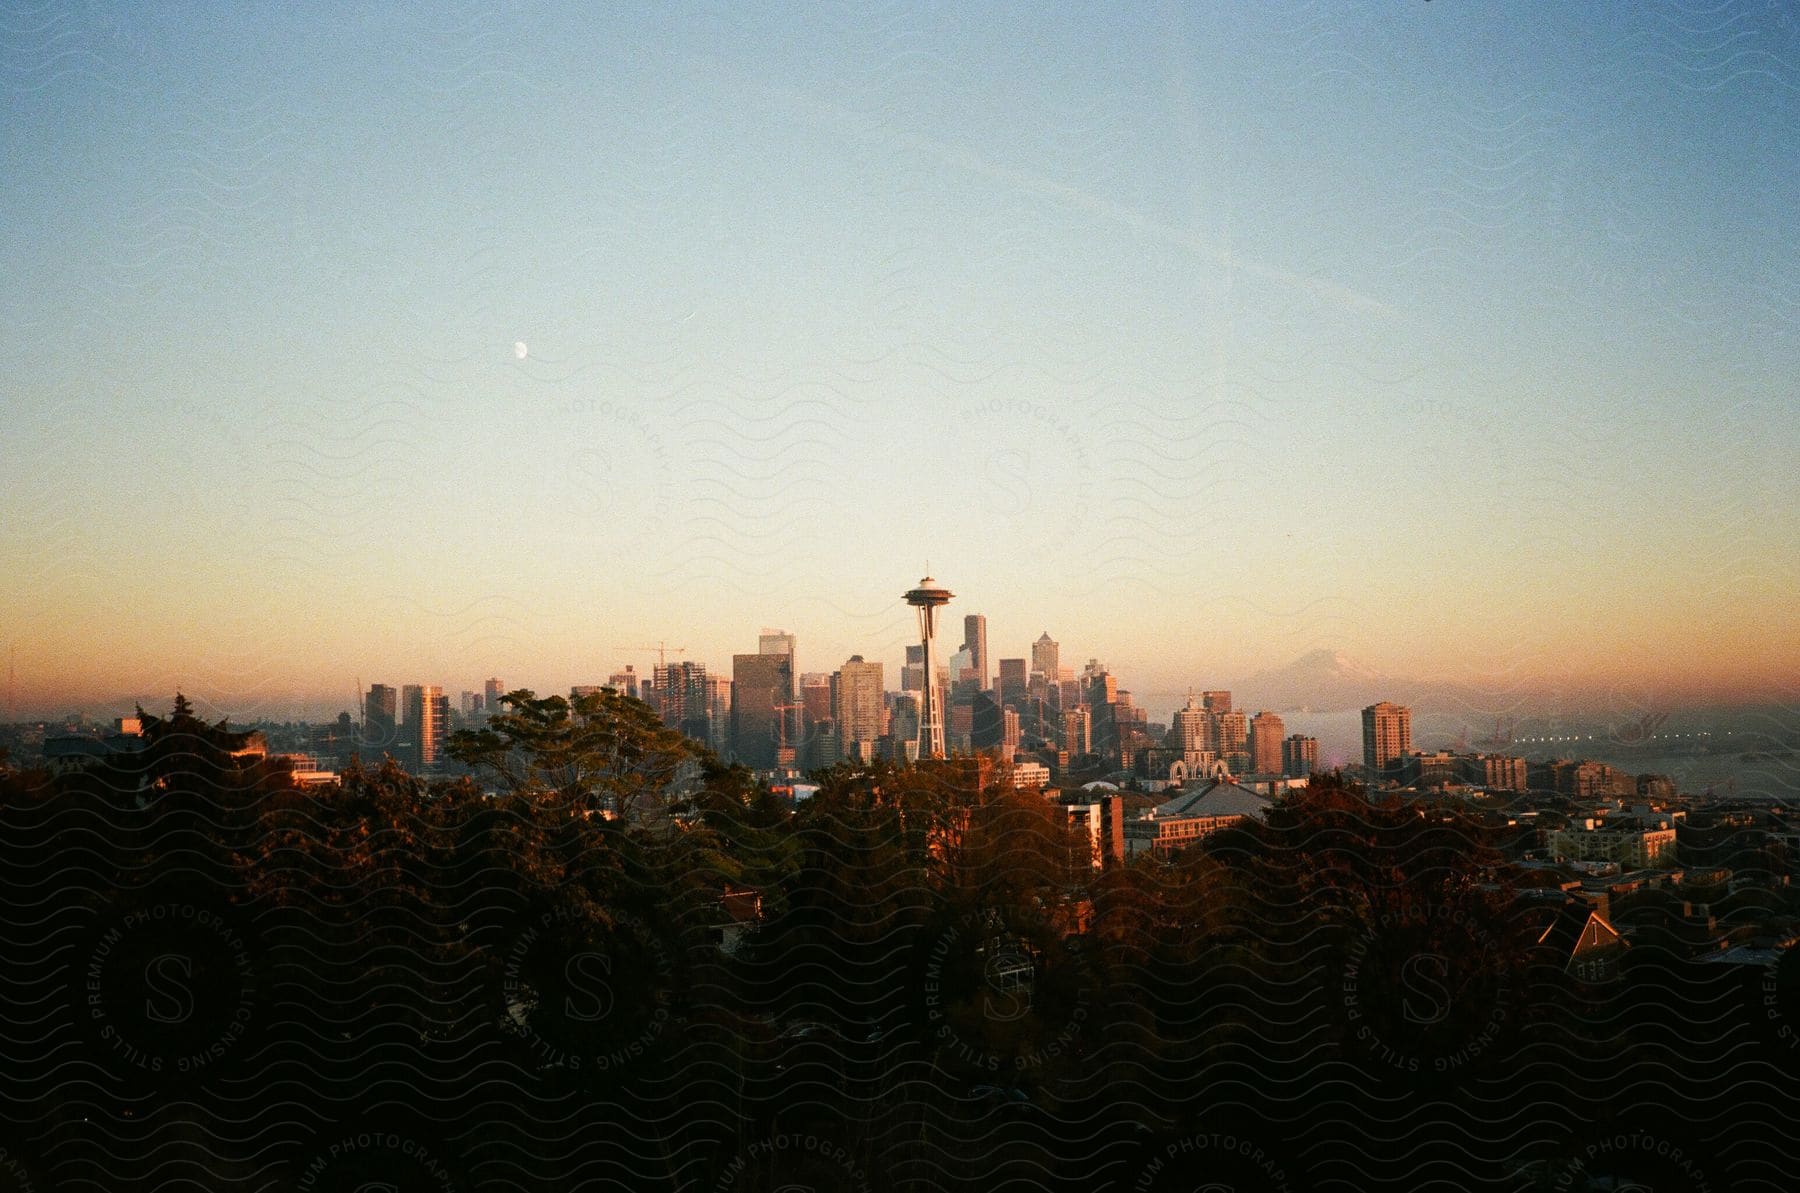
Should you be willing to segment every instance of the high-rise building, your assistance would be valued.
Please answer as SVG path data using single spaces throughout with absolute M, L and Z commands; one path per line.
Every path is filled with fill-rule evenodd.
M 1060 716 L 1061 747 L 1070 757 L 1092 753 L 1091 715 L 1087 708 L 1078 706 L 1064 709 Z
M 977 682 L 977 690 L 986 691 L 989 687 L 989 659 L 987 643 L 987 627 L 985 615 L 969 614 L 964 616 L 964 648 L 970 652 L 971 658 L 970 667 Z
M 636 700 L 640 695 L 640 677 L 631 664 L 627 664 L 623 671 L 614 673 L 608 677 L 607 685 L 623 695 Z
M 1411 713 L 1409 708 L 1384 701 L 1362 709 L 1364 767 L 1371 778 L 1392 774 L 1403 757 L 1412 750 Z
M 464 722 L 472 722 L 481 706 L 481 697 L 472 690 L 462 690 L 459 696 L 458 713 Z
M 717 755 L 726 756 L 731 749 L 734 707 L 733 702 L 734 684 L 733 679 L 725 676 L 708 674 L 704 681 L 708 722 L 706 743 Z
M 1217 729 L 1219 753 L 1226 755 L 1236 753 L 1248 754 L 1249 720 L 1248 713 L 1232 710 L 1217 713 L 1214 718 Z
M 835 723 L 828 718 L 815 724 L 806 741 L 802 753 L 802 766 L 808 770 L 831 766 L 843 758 L 842 743 Z
M 1285 732 L 1283 720 L 1278 714 L 1268 710 L 1261 710 L 1250 719 L 1249 727 L 1250 741 L 1250 773 L 1262 775 L 1273 775 L 1283 773 L 1282 743 Z
M 1233 774 L 1245 774 L 1251 770 L 1251 760 L 1249 748 L 1249 716 L 1242 711 L 1232 710 L 1211 714 L 1216 727 L 1218 757 Z
M 1000 701 L 1003 706 L 1015 706 L 1027 699 L 1028 689 L 1027 662 L 1024 658 L 1003 659 L 998 660 L 998 677 L 997 684 Z
M 1232 701 L 1231 692 L 1227 690 L 1210 690 L 1202 693 L 1202 706 L 1205 710 L 1216 713 L 1226 713 L 1232 711 Z
M 483 709 L 490 718 L 503 712 L 501 697 L 505 695 L 504 685 L 499 677 L 490 677 L 484 682 Z
M 921 692 L 924 686 L 923 653 L 924 649 L 922 645 L 907 645 L 905 649 L 905 660 L 901 673 L 901 691 Z
M 732 748 L 737 760 L 754 769 L 773 769 L 778 763 L 778 751 L 784 744 L 792 748 L 796 743 L 789 731 L 788 711 L 784 706 L 791 704 L 790 694 L 793 690 L 792 657 L 786 650 L 733 655 L 732 724 Z
M 1056 682 L 1060 677 L 1060 667 L 1059 644 L 1045 631 L 1033 645 L 1031 652 L 1031 671 L 1042 673 L 1048 682 Z
M 398 700 L 396 690 L 384 684 L 372 684 L 365 698 L 364 724 L 362 738 L 366 748 L 377 751 L 386 751 L 395 748 L 398 729 Z
M 424 686 L 416 684 L 402 685 L 400 699 L 401 720 L 396 743 L 396 757 L 407 767 L 415 772 L 421 768 L 420 747 L 420 725 L 424 715 L 423 708 Z
M 978 689 L 978 681 L 974 672 L 972 652 L 965 645 L 952 654 L 948 663 L 948 672 L 952 694 L 965 694 Z
M 1119 736 L 1115 715 L 1115 703 L 1117 699 L 1117 679 L 1096 661 L 1091 660 L 1086 673 L 1086 702 L 1090 712 L 1090 743 L 1093 752 L 1103 757 L 1116 759 L 1118 755 Z
M 420 688 L 420 694 L 417 746 L 417 762 L 420 772 L 430 772 L 440 766 L 449 725 L 449 702 L 439 686 L 430 685 Z
M 1193 761 L 1203 753 L 1216 750 L 1216 737 L 1214 719 L 1199 705 L 1191 690 L 1184 708 L 1176 710 L 1173 716 L 1168 742 L 1169 747 L 1181 751 L 1184 760 Z
M 798 690 L 792 685 L 799 675 L 796 669 L 796 636 L 785 631 L 765 628 L 758 637 L 758 653 L 768 655 L 783 655 L 787 659 L 790 678 L 790 688 L 782 703 L 793 703 Z
M 801 727 L 803 736 L 814 724 L 832 719 L 831 694 L 831 678 L 830 673 L 804 673 L 800 678 Z
M 945 705 L 947 716 L 945 728 L 947 746 L 950 754 L 968 754 L 973 748 L 973 730 L 974 724 L 973 693 L 965 693 L 958 695 L 952 695 Z
M 866 742 L 871 748 L 886 730 L 886 704 L 883 686 L 883 668 L 881 662 L 868 662 L 860 655 L 854 655 L 832 676 L 833 710 L 844 752 L 848 755 L 856 754 L 856 746 Z
M 900 757 L 905 759 L 916 746 L 919 735 L 919 692 L 901 692 L 894 696 L 890 709 L 890 736 L 895 740 Z
M 970 747 L 978 751 L 999 751 L 1004 745 L 1004 720 L 1001 707 L 991 691 L 974 691 L 968 699 L 971 712 L 970 731 Z
M 1001 756 L 1004 761 L 1011 762 L 1020 751 L 1022 738 L 1022 727 L 1020 715 L 1016 709 L 1004 707 L 1001 711 L 1002 725 L 1002 735 Z
M 1318 766 L 1318 741 L 1313 737 L 1296 734 L 1286 737 L 1282 744 L 1282 770 L 1285 775 L 1296 777 L 1309 776 Z
M 662 723 L 697 740 L 705 740 L 710 727 L 705 664 L 693 661 L 658 664 L 654 672 L 655 686 L 659 699 L 659 711 Z

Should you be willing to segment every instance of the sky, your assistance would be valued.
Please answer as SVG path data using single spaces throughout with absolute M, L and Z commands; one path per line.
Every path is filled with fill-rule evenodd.
M 1154 705 L 1329 649 L 1378 674 L 1585 693 L 1624 704 L 1795 696 L 1800 663 L 1800 11 L 1769 3 L 1472 5 L 1446 1 L 1357 5 L 927 6 L 553 5 L 13 5 L 0 29 L 0 628 L 20 715 L 184 691 L 237 720 L 347 707 L 371 681 L 476 688 L 488 674 L 548 691 L 653 663 L 659 641 L 722 668 L 767 625 L 797 633 L 801 670 L 830 670 L 855 652 L 897 667 L 914 622 L 899 598 L 927 569 L 957 594 L 948 614 L 986 613 L 993 656 L 1020 656 L 1048 629 L 1073 663 L 1100 657 Z

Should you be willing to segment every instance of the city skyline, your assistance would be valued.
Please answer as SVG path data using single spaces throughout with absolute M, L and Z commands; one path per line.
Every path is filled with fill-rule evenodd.
M 1225 675 L 1200 663 L 1191 669 L 1159 671 L 1176 677 L 1172 686 L 1148 685 L 1104 656 L 1084 652 L 1072 668 L 1077 674 L 1091 657 L 1101 662 L 1155 717 L 1168 721 L 1198 683 L 1218 683 L 1275 712 L 1355 713 L 1360 703 L 1390 689 L 1402 690 L 1416 703 L 1458 705 L 1475 720 L 1485 712 L 1506 719 L 1558 714 L 1588 716 L 1649 710 L 1665 713 L 1774 706 L 1791 696 L 1791 684 L 1732 691 L 1703 685 L 1674 689 L 1661 685 L 1588 687 L 1551 673 L 1540 677 L 1498 676 L 1396 675 L 1371 669 L 1335 650 L 1317 649 L 1277 666 Z M 316 718 L 362 707 L 371 676 L 430 676 L 445 692 L 484 695 L 484 668 L 432 668 L 403 664 L 387 667 L 357 666 L 339 694 L 334 687 L 282 690 L 279 684 L 259 681 L 250 691 L 233 692 L 183 678 L 198 668 L 172 668 L 170 685 L 126 689 L 117 684 L 51 701 L 33 700 L 31 684 L 22 682 L 6 703 L 19 720 L 44 720 L 75 714 L 110 715 L 137 702 L 148 708 L 179 690 L 216 715 L 229 714 L 234 721 Z M 528 677 L 517 685 L 546 695 L 616 684 L 629 668 L 642 680 L 652 679 L 656 667 L 642 664 L 646 652 L 623 652 L 614 663 L 598 661 L 591 666 L 551 663 L 547 671 L 532 672 L 509 663 L 485 668 Z M 834 662 L 802 647 L 792 673 L 796 686 L 804 673 L 828 674 L 852 654 L 883 663 L 893 680 L 890 691 L 904 691 L 905 655 L 918 644 L 902 640 L 888 653 L 852 646 Z M 717 653 L 689 650 L 688 657 L 729 673 L 734 658 L 747 652 L 724 647 Z M 994 654 L 994 664 L 1013 659 L 1030 666 L 1031 639 L 1015 654 Z M 940 672 L 947 670 L 949 659 L 939 652 L 933 660 Z M 998 690 L 999 672 L 990 669 L 989 688 Z M 1305 686 L 1313 675 L 1323 680 L 1316 689 Z
M 1800 512 L 1790 477 L 1799 437 L 1792 162 L 1800 157 L 1791 19 L 1758 6 L 1733 15 L 1731 46 L 1653 11 L 1415 4 L 1396 9 L 1044 14 L 973 13 L 954 28 L 903 8 L 890 27 L 686 11 L 595 15 L 553 4 L 520 15 L 532 35 L 491 46 L 478 29 L 346 7 L 317 22 L 246 10 L 199 23 L 156 11 L 60 16 L 17 46 L 5 157 L 60 168 L 7 172 L 0 225 L 8 433 L 0 443 L 0 644 L 16 655 L 18 706 L 41 710 L 178 687 L 250 712 L 349 691 L 354 673 L 525 674 L 586 683 L 620 665 L 610 646 L 670 637 L 722 664 L 761 620 L 801 628 L 817 660 L 862 653 L 896 670 L 911 622 L 891 578 L 930 568 L 976 598 L 1009 657 L 1014 628 L 1054 626 L 1148 690 L 1178 692 L 1195 673 L 1230 681 L 1326 649 L 1378 673 L 1640 703 L 1791 698 L 1799 658 Z M 34 74 L 32 36 L 77 62 L 84 68 Z M 881 567 L 847 550 L 878 539 Z M 453 85 L 474 60 L 483 86 Z
M 1800 1102 L 1800 558 L 1800 0 L 1052 5 L 372 4 L 128 6 L 31 0 L 0 13 L 0 908 L 8 1111 L 0 1186 L 847 1193 L 1364 1189 L 1788 1189 Z

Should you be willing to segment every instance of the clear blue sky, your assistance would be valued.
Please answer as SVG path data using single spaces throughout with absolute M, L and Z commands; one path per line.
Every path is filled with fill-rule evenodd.
M 987 612 L 994 655 L 1019 655 L 1048 627 L 1074 659 L 1105 658 L 1140 692 L 1223 681 L 1329 646 L 1391 674 L 1526 676 L 1605 691 L 1769 691 L 1800 669 L 1800 535 L 1794 463 L 1800 428 L 1800 13 L 1773 5 L 1481 5 L 1446 1 L 1362 6 L 930 7 L 671 6 L 599 17 L 588 6 L 147 6 L 108 13 L 59 4 L 0 17 L 0 394 L 0 634 L 18 653 L 22 707 L 188 689 L 240 717 L 348 698 L 355 679 L 471 687 L 488 673 L 547 688 L 604 678 L 631 647 L 665 638 L 720 666 L 770 624 L 798 632 L 803 670 L 829 670 L 854 651 L 896 666 L 912 623 L 897 596 L 929 565 L 967 611 Z

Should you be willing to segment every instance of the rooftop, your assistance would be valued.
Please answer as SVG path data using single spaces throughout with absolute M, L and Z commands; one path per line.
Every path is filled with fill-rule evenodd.
M 1148 815 L 1158 819 L 1178 817 L 1252 816 L 1260 820 L 1264 818 L 1273 801 L 1263 795 L 1232 782 L 1220 780 L 1199 788 L 1185 788 L 1175 796 L 1154 808 Z

